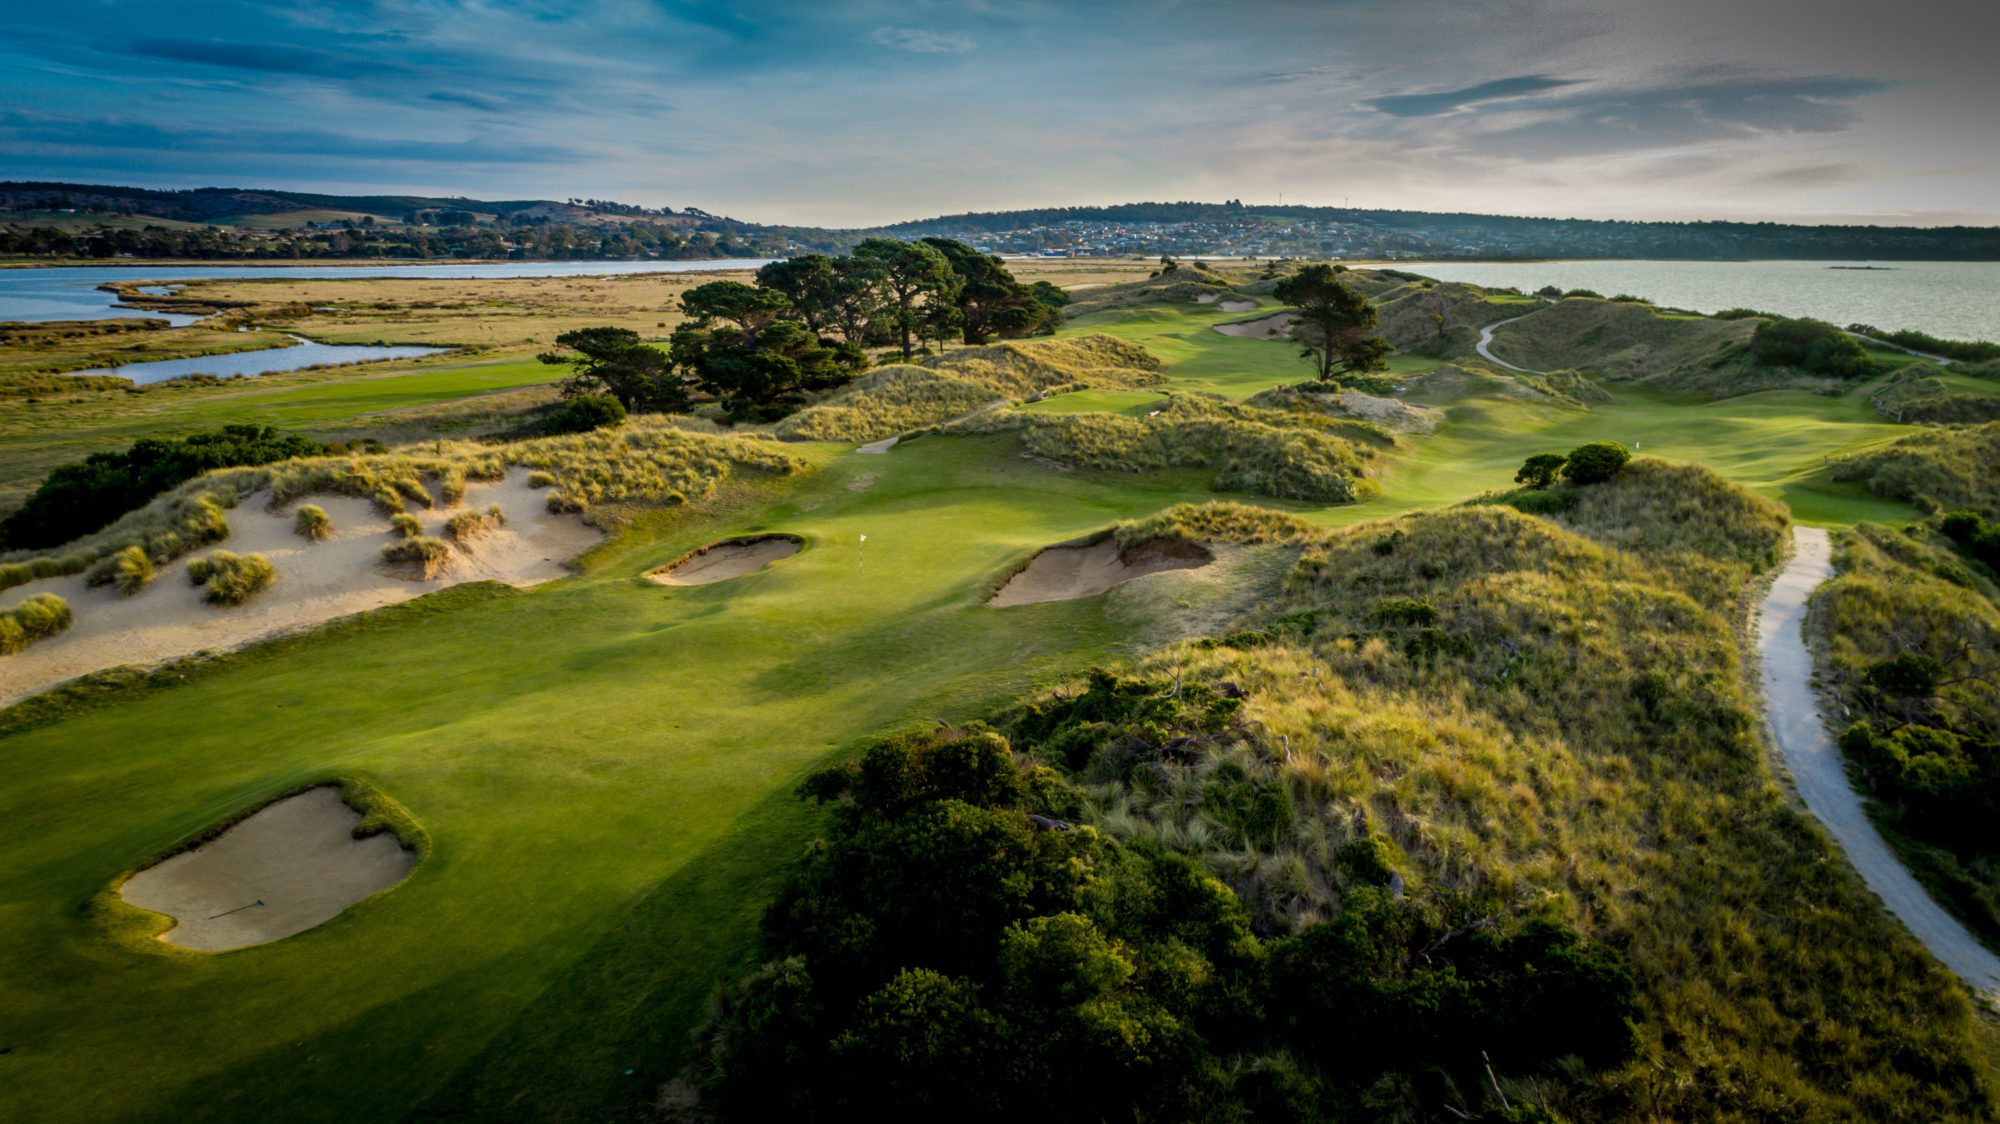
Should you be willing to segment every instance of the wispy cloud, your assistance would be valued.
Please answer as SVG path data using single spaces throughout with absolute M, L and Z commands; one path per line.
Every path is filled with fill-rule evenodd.
M 1362 103 L 1380 112 L 1397 117 L 1421 117 L 1441 115 L 1481 103 L 1520 97 L 1579 84 L 1582 80 L 1557 78 L 1544 75 L 1527 75 L 1489 81 L 1455 90 L 1435 93 L 1390 95 L 1375 98 Z
M 883 47 L 920 54 L 966 54 L 976 49 L 976 45 L 970 37 L 961 33 L 936 31 L 928 29 L 883 26 L 875 29 L 869 36 L 870 40 Z

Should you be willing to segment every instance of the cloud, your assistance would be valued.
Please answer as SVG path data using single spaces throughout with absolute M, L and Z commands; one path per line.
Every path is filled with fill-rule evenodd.
M 1599 91 L 1533 102 L 1536 118 L 1487 132 L 1480 139 L 1481 147 L 1504 146 L 1528 157 L 1670 147 L 1719 140 L 1833 133 L 1848 129 L 1862 118 L 1852 101 L 1897 89 L 1902 83 L 1878 79 L 1838 76 L 1700 79 L 1693 79 L 1633 89 Z
M 1584 80 L 1556 78 L 1544 75 L 1525 75 L 1490 81 L 1452 91 L 1423 94 L 1388 95 L 1363 102 L 1369 107 L 1394 117 L 1422 117 L 1442 115 L 1480 103 L 1513 98 L 1578 84 Z
M 976 44 L 965 34 L 916 28 L 901 28 L 884 26 L 877 28 L 867 37 L 880 46 L 920 54 L 963 54 L 976 50 Z
M 514 108 L 512 103 L 505 99 L 465 90 L 439 90 L 426 95 L 426 100 L 437 102 L 462 105 L 487 112 L 505 112 Z
M 140 56 L 238 69 L 328 77 L 351 77 L 361 68 L 371 65 L 367 61 L 317 49 L 271 44 L 247 44 L 208 40 L 153 38 L 140 40 L 131 46 L 130 53 Z

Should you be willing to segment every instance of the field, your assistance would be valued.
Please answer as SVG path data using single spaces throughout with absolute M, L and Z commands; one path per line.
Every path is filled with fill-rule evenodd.
M 815 465 L 800 479 L 733 485 L 691 508 L 645 513 L 580 562 L 577 576 L 526 591 L 475 583 L 113 689 L 62 693 L 0 714 L 0 979 L 0 1116 L 12 1119 L 628 1119 L 685 1065 L 712 986 L 749 966 L 757 916 L 817 821 L 789 792 L 806 770 L 884 730 L 964 720 L 1100 665 L 1141 658 L 1182 635 L 1221 628 L 1277 586 L 1293 554 L 1253 547 L 1227 568 L 1163 575 L 1100 597 L 992 611 L 983 597 L 1034 549 L 1211 494 L 1212 471 L 1075 471 L 1024 456 L 1013 434 L 907 439 L 884 457 L 825 442 L 785 445 Z M 372 434 L 392 443 L 495 429 L 550 398 L 550 370 L 532 356 L 563 329 L 611 322 L 663 339 L 679 292 L 711 274 L 503 281 L 263 281 L 192 287 L 261 315 L 289 306 L 285 326 L 326 342 L 450 343 L 480 348 L 479 356 L 269 377 L 248 383 L 0 400 L 0 511 L 57 463 L 154 435 L 253 421 L 332 440 Z M 1509 488 L 1524 456 L 1610 439 L 1663 459 L 1700 461 L 1815 524 L 1902 520 L 1914 509 L 1829 478 L 1830 460 L 1908 435 L 1869 406 L 1870 382 L 1833 398 L 1787 389 L 1726 398 L 1621 385 L 1589 410 L 1544 397 L 1472 396 L 1424 403 L 1444 414 L 1435 436 L 1402 438 L 1372 501 L 1338 508 L 1256 500 L 1324 525 L 1355 524 Z M 204 957 L 122 938 L 96 897 L 119 875 L 233 811 L 302 783 L 336 775 L 365 779 L 410 810 L 435 847 L 406 883 L 323 926 L 267 946 Z M 1307 374 L 1290 343 L 1224 337 L 1209 326 L 1277 309 L 1267 295 L 1255 313 L 1157 305 L 1080 317 L 1063 334 L 1106 333 L 1143 346 L 1167 362 L 1165 389 L 1242 398 Z M 760 531 L 803 535 L 807 549 L 756 574 L 711 586 L 664 589 L 641 576 L 712 540 Z M 1026 406 L 1029 413 L 1147 415 L 1163 401 L 1156 390 L 1086 389 Z M 1036 262 L 1017 268 L 1022 278 L 1091 287 L 1146 277 L 1150 263 Z M 1441 361 L 1402 355 L 1391 374 L 1419 377 Z

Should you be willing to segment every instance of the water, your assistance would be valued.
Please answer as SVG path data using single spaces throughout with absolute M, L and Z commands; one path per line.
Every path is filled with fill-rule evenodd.
M 1393 267 L 1444 280 L 1533 291 L 1546 285 L 1590 289 L 1607 297 L 1624 294 L 1646 298 L 1663 307 L 1677 307 L 1707 313 L 1741 306 L 1791 316 L 1809 316 L 1840 325 L 1863 322 L 1886 330 L 1914 329 L 1947 339 L 2000 341 L 2000 262 L 1884 262 L 1765 261 L 1737 262 L 1581 260 L 1525 263 L 1393 263 Z M 1828 268 L 1874 264 L 1875 269 Z
M 318 364 L 349 363 L 423 356 L 449 349 L 418 346 L 333 345 L 316 343 L 294 336 L 299 346 L 256 350 L 230 354 L 130 364 L 116 367 L 67 372 L 76 375 L 106 375 L 125 378 L 142 385 L 193 374 L 254 376 L 294 370 Z
M 167 266 L 143 265 L 0 269 L 0 322 L 98 319 L 124 317 L 145 317 L 169 320 L 176 327 L 199 320 L 196 316 L 115 307 L 113 294 L 95 288 L 110 281 L 286 278 L 309 279 L 388 277 L 451 279 L 558 277 L 732 269 L 754 269 L 768 263 L 768 259 L 725 259 L 696 261 L 540 262 L 477 264 L 362 264 L 343 266 Z

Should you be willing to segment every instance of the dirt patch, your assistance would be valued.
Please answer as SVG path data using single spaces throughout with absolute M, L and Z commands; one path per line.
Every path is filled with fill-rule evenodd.
M 1273 315 L 1252 320 L 1211 325 L 1214 330 L 1226 335 L 1246 338 L 1263 339 L 1277 338 L 1285 335 L 1296 318 L 1296 314 L 1289 312 L 1280 312 Z
M 1223 312 L 1234 313 L 1246 312 L 1255 309 L 1258 305 L 1255 300 L 1242 298 L 1221 300 L 1216 306 Z
M 275 941 L 321 924 L 355 904 L 400 882 L 414 865 L 415 856 L 387 832 L 356 840 L 351 833 L 364 816 L 343 802 L 338 786 L 322 785 L 272 803 L 201 846 L 173 856 L 132 876 L 118 889 L 122 898 L 132 905 L 174 918 L 177 924 L 159 939 L 191 950 L 220 951 Z
M 802 540 L 792 536 L 769 535 L 723 540 L 701 548 L 669 566 L 647 574 L 648 579 L 663 585 L 686 586 L 710 584 L 750 574 L 774 562 L 794 555 L 801 549 Z
M 239 606 L 221 607 L 203 602 L 201 589 L 187 581 L 184 558 L 162 568 L 158 577 L 131 598 L 110 587 L 87 588 L 81 575 L 43 579 L 0 593 L 0 608 L 42 591 L 62 596 L 75 610 L 74 627 L 17 655 L 0 658 L 0 706 L 86 673 L 123 665 L 152 663 L 210 650 L 228 650 L 273 635 L 309 628 L 332 619 L 402 601 L 462 582 L 492 579 L 526 587 L 567 574 L 564 563 L 599 542 L 603 536 L 574 514 L 551 514 L 544 493 L 528 487 L 528 469 L 514 468 L 502 481 L 469 484 L 461 507 L 412 508 L 424 536 L 443 537 L 450 516 L 498 504 L 505 522 L 452 554 L 449 567 L 425 580 L 399 576 L 382 567 L 381 548 L 396 539 L 389 520 L 365 500 L 335 495 L 302 497 L 327 511 L 332 526 L 319 542 L 300 537 L 294 529 L 296 503 L 269 510 L 265 494 L 252 495 L 227 513 L 231 534 L 218 546 L 238 554 L 262 553 L 277 571 L 273 587 Z
M 994 608 L 1087 597 L 1102 593 L 1124 582 L 1158 572 L 1203 567 L 1215 561 L 1214 554 L 1204 545 L 1179 539 L 1156 538 L 1119 552 L 1115 538 L 1108 535 L 1090 543 L 1057 545 L 1042 550 L 987 602 Z

